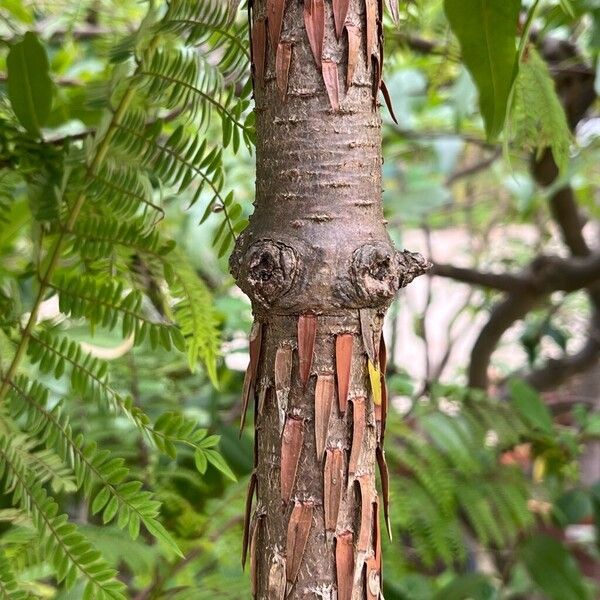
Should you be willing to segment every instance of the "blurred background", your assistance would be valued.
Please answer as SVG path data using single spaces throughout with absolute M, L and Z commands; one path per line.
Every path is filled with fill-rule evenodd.
M 531 30 L 542 64 L 521 83 L 502 141 L 486 141 L 475 85 L 460 59 L 460 49 L 449 28 L 441 0 L 401 1 L 396 24 L 386 16 L 386 62 L 384 75 L 398 124 L 384 106 L 384 201 L 390 234 L 399 247 L 421 252 L 434 263 L 433 271 L 402 291 L 389 312 L 385 333 L 391 357 L 387 371 L 392 404 L 386 446 L 391 468 L 393 541 L 385 541 L 384 590 L 386 600 L 592 599 L 600 597 L 600 291 L 599 270 L 573 275 L 582 259 L 599 253 L 600 119 L 598 115 L 596 62 L 600 48 L 600 4 L 599 0 L 543 1 Z M 248 360 L 247 337 L 252 319 L 248 301 L 234 285 L 227 266 L 227 252 L 219 256 L 220 207 L 218 203 L 201 226 L 208 190 L 189 208 L 193 190 L 182 193 L 160 188 L 155 195 L 164 213 L 160 229 L 179 244 L 213 294 L 222 337 L 217 392 L 202 369 L 191 375 L 182 355 L 144 345 L 131 348 L 117 333 L 90 329 L 60 317 L 56 303 L 44 303 L 45 319 L 62 319 L 71 336 L 111 363 L 112 380 L 150 415 L 178 409 L 221 438 L 221 451 L 238 480 L 234 483 L 212 466 L 200 474 L 192 453 L 180 452 L 176 460 L 158 456 L 129 422 L 73 397 L 69 409 L 73 428 L 125 458 L 137 477 L 162 501 L 161 518 L 186 553 L 181 559 L 142 538 L 134 542 L 116 527 L 101 527 L 76 494 L 58 494 L 64 508 L 122 573 L 134 600 L 169 598 L 248 598 L 249 582 L 239 565 L 246 486 L 252 467 L 252 426 L 238 439 L 241 385 Z M 97 127 L 116 44 L 136 30 L 148 6 L 135 0 L 41 1 L 3 0 L 0 10 L 0 40 L 6 46 L 23 31 L 36 30 L 46 46 L 56 87 L 51 117 L 44 131 L 45 140 L 77 139 Z M 11 208 L 0 228 L 0 272 L 19 273 L 23 304 L 31 301 L 32 285 L 27 273 L 37 235 L 28 218 L 32 199 L 24 187 L 9 187 L 11 174 L 3 171 L 0 188 L 10 189 Z M 50 566 L 36 560 L 35 535 L 6 508 L 0 512 L 0 548 L 23 567 L 21 576 L 39 598 L 80 599 L 81 588 L 67 593 L 52 583 Z M 245 219 L 253 211 L 253 152 L 242 144 L 237 153 L 230 147 L 223 152 L 223 189 L 232 191 Z M 57 394 L 69 394 L 68 383 L 39 374 Z M 220 144 L 221 129 L 214 121 L 205 137 Z M 559 166 L 545 147 L 566 156 Z M 0 142 L 7 112 L 0 104 Z M 0 52 L 0 87 L 5 66 Z M 237 24 L 246 19 L 240 6 Z

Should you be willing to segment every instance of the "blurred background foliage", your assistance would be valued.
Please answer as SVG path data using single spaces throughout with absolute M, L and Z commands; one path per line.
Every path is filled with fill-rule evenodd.
M 598 234 L 599 119 L 595 116 L 596 64 L 600 42 L 599 0 L 543 0 L 516 7 L 525 41 L 502 135 L 485 115 L 477 62 L 461 56 L 461 27 L 451 29 L 453 1 L 436 0 L 393 1 L 386 19 L 386 78 L 398 124 L 384 108 L 384 198 L 390 233 L 398 245 L 426 253 L 435 263 L 433 275 L 407 289 L 392 308 L 386 332 L 391 353 L 389 381 L 392 404 L 386 446 L 390 462 L 393 541 L 386 541 L 384 573 L 386 600 L 597 599 L 600 587 L 600 437 L 598 348 L 592 348 L 581 365 L 572 362 L 600 337 L 594 306 L 593 278 L 570 286 L 545 276 L 558 271 L 544 258 L 576 255 L 554 199 L 567 187 L 576 201 L 574 217 L 593 258 Z M 112 388 L 144 413 L 159 433 L 183 419 L 202 432 L 173 452 L 110 403 L 90 401 L 90 388 L 65 375 L 64 361 L 31 351 L 20 371 L 48 389 L 48 407 L 61 403 L 73 433 L 123 459 L 130 475 L 161 503 L 157 517 L 165 536 L 144 530 L 135 539 L 92 507 L 73 470 L 34 436 L 19 446 L 59 505 L 119 576 L 125 597 L 137 600 L 249 598 L 249 583 L 239 564 L 246 482 L 252 468 L 251 428 L 238 440 L 239 402 L 251 317 L 249 303 L 234 286 L 227 268 L 228 249 L 253 208 L 253 155 L 244 6 L 229 0 L 228 15 L 210 35 L 175 18 L 164 36 L 175 50 L 180 40 L 216 69 L 214 84 L 208 81 L 211 66 L 189 75 L 205 93 L 197 107 L 188 86 L 167 86 L 154 77 L 134 80 L 137 92 L 130 124 L 171 149 L 197 131 L 216 152 L 208 172 L 203 160 L 170 178 L 172 165 L 149 161 L 143 182 L 106 170 L 108 181 L 142 187 L 152 225 L 164 240 L 176 240 L 175 264 L 185 264 L 204 291 L 201 308 L 213 314 L 218 355 L 215 360 L 199 352 L 203 367 L 189 371 L 190 352 L 173 349 L 178 340 L 132 339 L 75 304 L 48 292 L 39 317 L 40 339 L 59 331 L 108 366 Z M 0 8 L 0 303 L 0 364 L 4 378 L 19 334 L 14 332 L 35 301 L 40 257 L 46 253 L 63 186 L 85 157 L 89 136 L 106 128 L 106 114 L 131 80 L 131 56 L 141 56 L 142 71 L 164 68 L 145 56 L 167 3 L 120 0 L 43 1 L 5 0 Z M 0 598 L 84 599 L 85 581 L 67 576 L 41 545 L 34 520 L 5 483 L 0 501 Z M 168 292 L 167 275 L 132 252 L 114 255 L 111 248 L 76 248 L 77 259 L 66 253 L 64 271 L 82 277 L 116 272 L 144 297 L 142 312 L 169 315 L 180 294 Z M 39 115 L 21 114 L 9 88 L 7 56 L 34 31 L 29 43 L 40 46 L 33 73 L 51 94 Z M 516 300 L 528 299 L 489 342 L 485 334 L 498 308 Z M 128 201 L 114 190 L 98 192 L 100 219 Z M 144 149 L 116 136 L 113 160 Z M 464 26 L 478 36 L 477 15 L 464 6 Z M 200 4 L 180 2 L 181 10 L 201 10 Z M 204 3 L 216 15 L 225 1 Z M 230 64 L 222 64 L 223 54 L 233 47 Z M 550 146 L 554 165 L 543 164 Z M 585 117 L 576 103 L 584 95 Z

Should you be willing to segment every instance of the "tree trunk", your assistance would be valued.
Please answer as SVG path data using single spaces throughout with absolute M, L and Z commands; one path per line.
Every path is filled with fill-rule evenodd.
M 386 405 L 384 376 L 385 351 L 381 335 L 383 316 L 397 290 L 427 269 L 427 263 L 416 254 L 395 252 L 386 232 L 381 200 L 381 125 L 376 101 L 382 61 L 381 9 L 376 0 L 320 0 L 255 0 L 251 13 L 253 69 L 256 108 L 257 168 L 255 213 L 237 242 L 230 265 L 239 287 L 251 298 L 255 320 L 250 343 L 251 359 L 244 386 L 244 410 L 251 399 L 255 406 L 255 470 L 249 487 L 245 549 L 249 546 L 254 597 L 268 600 L 319 598 L 340 600 L 378 599 L 380 586 L 380 510 L 388 501 L 378 499 L 375 484 L 375 464 L 380 463 L 384 496 L 387 476 L 382 446 Z

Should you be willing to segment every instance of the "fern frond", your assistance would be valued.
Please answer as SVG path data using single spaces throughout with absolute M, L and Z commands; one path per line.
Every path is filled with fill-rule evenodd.
M 168 109 L 183 108 L 192 115 L 198 127 L 202 130 L 209 125 L 212 112 L 216 112 L 222 120 L 223 147 L 227 148 L 232 141 L 235 153 L 239 147 L 242 136 L 247 147 L 251 147 L 251 138 L 247 136 L 246 126 L 242 121 L 243 115 L 249 106 L 249 100 L 237 98 L 233 86 L 225 87 L 219 68 L 210 64 L 205 58 L 191 52 L 158 50 L 146 59 L 141 70 L 148 96 Z
M 182 255 L 177 255 L 172 264 L 165 263 L 165 275 L 170 284 L 171 290 L 175 298 L 174 317 L 181 330 L 186 342 L 187 356 L 190 367 L 193 371 L 200 359 L 206 367 L 207 373 L 215 386 L 217 386 L 216 360 L 220 351 L 220 338 L 218 328 L 218 321 L 210 292 L 204 282 L 192 268 Z
M 49 447 L 54 448 L 71 467 L 75 475 L 77 488 L 82 490 L 86 498 L 92 499 L 92 510 L 94 514 L 101 512 L 105 524 L 117 519 L 117 525 L 121 528 L 127 527 L 133 540 L 138 536 L 141 523 L 155 537 L 161 540 L 175 552 L 180 553 L 178 548 L 157 518 L 160 505 L 149 492 L 141 491 L 141 482 L 127 480 L 129 470 L 125 467 L 123 458 L 114 458 L 108 450 L 98 450 L 95 442 L 86 443 L 82 434 L 74 436 L 67 418 L 62 412 L 60 403 L 48 410 L 48 390 L 37 382 L 29 382 L 24 376 L 19 376 L 16 382 L 12 382 L 9 397 L 11 401 L 11 410 L 15 418 L 26 415 L 26 429 Z M 99 491 L 94 491 L 99 485 Z
M 189 135 L 183 125 L 179 125 L 166 140 L 161 140 L 161 123 L 157 122 L 146 128 L 144 115 L 138 111 L 130 111 L 124 118 L 114 139 L 115 146 L 130 157 L 134 163 L 144 167 L 167 186 L 177 188 L 177 194 L 187 190 L 195 180 L 198 184 L 190 204 L 195 204 L 203 190 L 205 185 L 209 187 L 213 196 L 222 201 L 221 193 L 224 181 L 221 148 L 214 148 L 209 151 L 205 140 L 196 135 Z
M 13 501 L 29 513 L 44 545 L 44 552 L 47 560 L 53 565 L 58 583 L 62 581 L 67 589 L 72 588 L 79 576 L 87 581 L 85 597 L 115 600 L 125 600 L 125 585 L 116 579 L 116 572 L 107 565 L 101 556 L 78 530 L 76 526 L 69 522 L 66 515 L 58 513 L 59 508 L 54 499 L 47 495 L 43 488 L 26 469 L 15 450 L 16 440 L 0 435 L 0 477 L 4 478 L 4 491 L 11 494 Z
M 107 161 L 92 176 L 92 180 L 87 189 L 90 200 L 97 206 L 101 205 L 103 213 L 117 217 L 129 219 L 141 213 L 144 218 L 150 218 L 152 224 L 165 217 L 163 209 L 152 201 L 152 187 L 148 178 L 144 173 L 126 166 L 119 166 Z
M 11 564 L 5 554 L 0 549 L 0 600 L 34 600 L 30 594 L 24 590 L 20 589 L 14 573 Z
M 144 435 L 155 444 L 157 448 L 172 458 L 176 458 L 177 454 L 176 446 L 180 444 L 188 447 L 195 451 L 201 447 L 201 442 L 205 444 L 205 430 L 198 428 L 195 420 L 187 418 L 180 413 L 168 412 L 161 415 L 154 425 L 146 413 L 139 407 L 135 405 L 131 396 L 125 396 L 116 391 L 110 384 L 108 374 L 108 363 L 83 352 L 77 343 L 47 332 L 32 335 L 29 354 L 33 364 L 38 364 L 41 371 L 52 374 L 58 378 L 64 374 L 67 364 L 71 369 L 71 384 L 74 391 L 89 400 L 106 405 L 115 413 L 125 415 L 136 427 Z
M 217 0 L 206 0 L 200 3 L 193 0 L 171 0 L 167 11 L 160 25 L 162 31 L 175 34 L 179 39 L 184 38 L 187 46 L 201 46 L 207 52 L 219 52 L 222 71 L 229 74 L 248 72 L 247 65 L 249 61 L 248 43 L 243 24 L 237 26 L 233 22 L 236 15 L 230 14 L 228 4 Z
M 170 324 L 153 321 L 144 315 L 142 308 L 144 299 L 143 295 L 135 289 L 125 293 L 123 283 L 109 281 L 101 283 L 90 277 L 71 277 L 64 275 L 57 278 L 49 285 L 59 293 L 59 307 L 61 312 L 74 318 L 86 318 L 92 326 L 100 325 L 112 331 L 121 321 L 123 337 L 133 336 L 134 344 L 140 344 L 148 337 L 152 348 L 163 347 L 168 351 L 174 346 L 179 349 L 183 349 L 185 345 L 183 337 L 178 328 Z
M 570 147 L 573 140 L 568 124 L 565 112 L 555 90 L 555 85 L 547 64 L 534 48 L 529 48 L 526 56 L 521 64 L 515 86 L 515 105 L 513 119 L 513 126 L 515 137 L 515 144 L 521 148 L 537 152 L 538 156 L 547 148 L 551 149 L 553 157 L 560 171 L 564 172 L 568 166 Z

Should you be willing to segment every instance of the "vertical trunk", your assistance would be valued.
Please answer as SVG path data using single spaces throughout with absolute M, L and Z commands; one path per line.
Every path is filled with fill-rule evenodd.
M 251 299 L 256 322 L 251 335 L 251 361 L 244 387 L 244 404 L 255 405 L 256 466 L 249 492 L 247 536 L 255 598 L 271 600 L 317 598 L 349 600 L 378 599 L 380 582 L 380 510 L 388 501 L 378 499 L 375 484 L 377 462 L 386 474 L 382 447 L 385 418 L 384 350 L 381 338 L 383 316 L 396 291 L 426 269 L 426 263 L 417 255 L 396 252 L 386 233 L 381 201 L 381 130 L 376 101 L 382 61 L 381 6 L 374 0 L 260 0 L 254 0 L 251 17 L 257 140 L 256 209 L 232 256 L 230 266 L 239 286 Z

